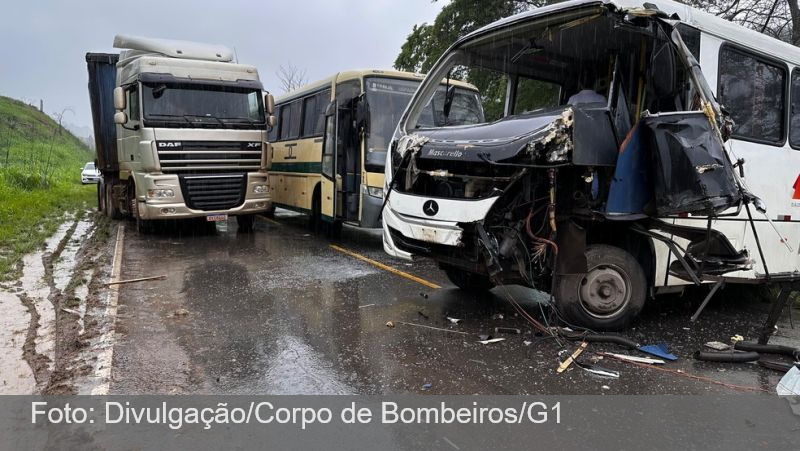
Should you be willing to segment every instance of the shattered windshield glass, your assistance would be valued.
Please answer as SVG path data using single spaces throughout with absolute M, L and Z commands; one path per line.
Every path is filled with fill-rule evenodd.
M 144 116 L 145 121 L 154 125 L 178 127 L 240 128 L 262 128 L 265 122 L 262 96 L 260 90 L 199 84 L 190 84 L 144 83 L 142 88 Z
M 382 171 L 385 163 L 387 149 L 396 127 L 412 96 L 419 86 L 420 81 L 372 77 L 365 80 L 366 96 L 370 111 L 370 132 L 367 141 L 366 165 L 368 170 L 377 172 Z M 444 108 L 447 86 L 442 84 L 424 110 L 421 122 L 425 126 L 464 125 L 483 123 L 483 113 L 478 92 L 460 87 L 454 87 L 449 115 L 445 117 Z

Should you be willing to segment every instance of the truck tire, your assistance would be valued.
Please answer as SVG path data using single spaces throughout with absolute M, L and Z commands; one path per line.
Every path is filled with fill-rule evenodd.
M 118 206 L 113 197 L 113 185 L 105 185 L 105 200 L 104 205 L 106 213 L 106 216 L 113 220 L 118 220 L 123 218 L 119 210 Z
M 557 276 L 553 289 L 557 309 L 565 320 L 573 324 L 595 330 L 618 330 L 626 328 L 640 312 L 645 302 L 647 287 L 646 277 L 640 264 L 629 252 L 614 246 L 597 244 L 588 246 L 586 250 L 588 269 L 587 274 Z
M 101 181 L 97 184 L 97 211 L 100 213 L 104 213 L 105 207 L 105 183 Z
M 135 224 L 137 233 L 144 234 L 149 233 L 152 229 L 152 221 L 142 219 L 139 213 L 138 205 L 138 201 L 134 194 L 130 199 L 130 208 L 131 216 Z
M 252 233 L 254 229 L 255 215 L 240 215 L 236 216 L 238 227 L 238 231 L 242 233 Z
M 495 285 L 487 275 L 472 273 L 459 268 L 447 265 L 442 265 L 441 268 L 443 270 L 450 281 L 459 288 L 466 291 L 488 291 L 495 287 Z

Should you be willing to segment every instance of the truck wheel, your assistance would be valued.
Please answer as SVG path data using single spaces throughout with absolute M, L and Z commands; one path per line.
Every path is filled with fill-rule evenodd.
M 140 217 L 138 206 L 138 202 L 134 194 L 130 200 L 130 208 L 131 216 L 135 223 L 137 232 L 141 234 L 149 233 L 151 229 L 152 222 L 148 220 L 145 220 Z
M 564 319 L 574 324 L 596 330 L 618 330 L 627 327 L 639 313 L 645 302 L 647 285 L 644 271 L 636 259 L 628 252 L 620 248 L 607 245 L 589 245 L 586 250 L 588 269 L 587 274 L 558 276 L 553 289 L 556 305 Z
M 235 218 L 237 218 L 238 227 L 238 231 L 244 233 L 249 233 L 253 232 L 254 228 L 255 219 L 255 215 L 239 215 Z
M 487 291 L 495 287 L 495 285 L 488 276 L 469 272 L 462 269 L 447 265 L 442 265 L 441 268 L 443 270 L 450 281 L 459 288 L 466 291 Z
M 102 181 L 97 184 L 97 205 L 98 212 L 103 213 L 105 209 L 105 185 Z
M 104 205 L 107 217 L 114 220 L 122 219 L 122 216 L 116 203 L 113 197 L 113 185 L 105 185 L 105 200 Z

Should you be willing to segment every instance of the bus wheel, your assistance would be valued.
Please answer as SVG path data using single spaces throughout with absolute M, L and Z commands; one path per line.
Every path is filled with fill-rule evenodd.
M 255 215 L 249 214 L 251 215 L 239 215 L 235 218 L 237 218 L 238 227 L 238 231 L 244 233 L 249 233 L 253 232 L 254 228 L 255 219 Z
M 647 285 L 644 271 L 636 259 L 628 252 L 620 248 L 607 245 L 589 245 L 586 251 L 588 270 L 586 274 L 557 276 L 553 290 L 556 306 L 564 319 L 575 324 L 596 330 L 618 330 L 627 327 L 638 314 L 644 305 Z
M 441 269 L 443 270 L 450 281 L 459 288 L 466 291 L 487 291 L 495 287 L 495 285 L 488 276 L 470 272 L 448 265 L 441 265 Z
M 313 233 L 318 234 L 321 230 L 322 221 L 321 214 L 321 193 L 319 187 L 316 187 L 313 193 L 312 200 L 311 211 L 309 219 L 309 228 Z

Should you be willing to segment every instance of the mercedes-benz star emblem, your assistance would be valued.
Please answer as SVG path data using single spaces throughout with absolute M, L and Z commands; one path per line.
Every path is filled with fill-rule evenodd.
M 423 205 L 423 211 L 426 215 L 431 216 L 435 216 L 438 212 L 439 208 L 438 203 L 432 200 L 427 200 Z

